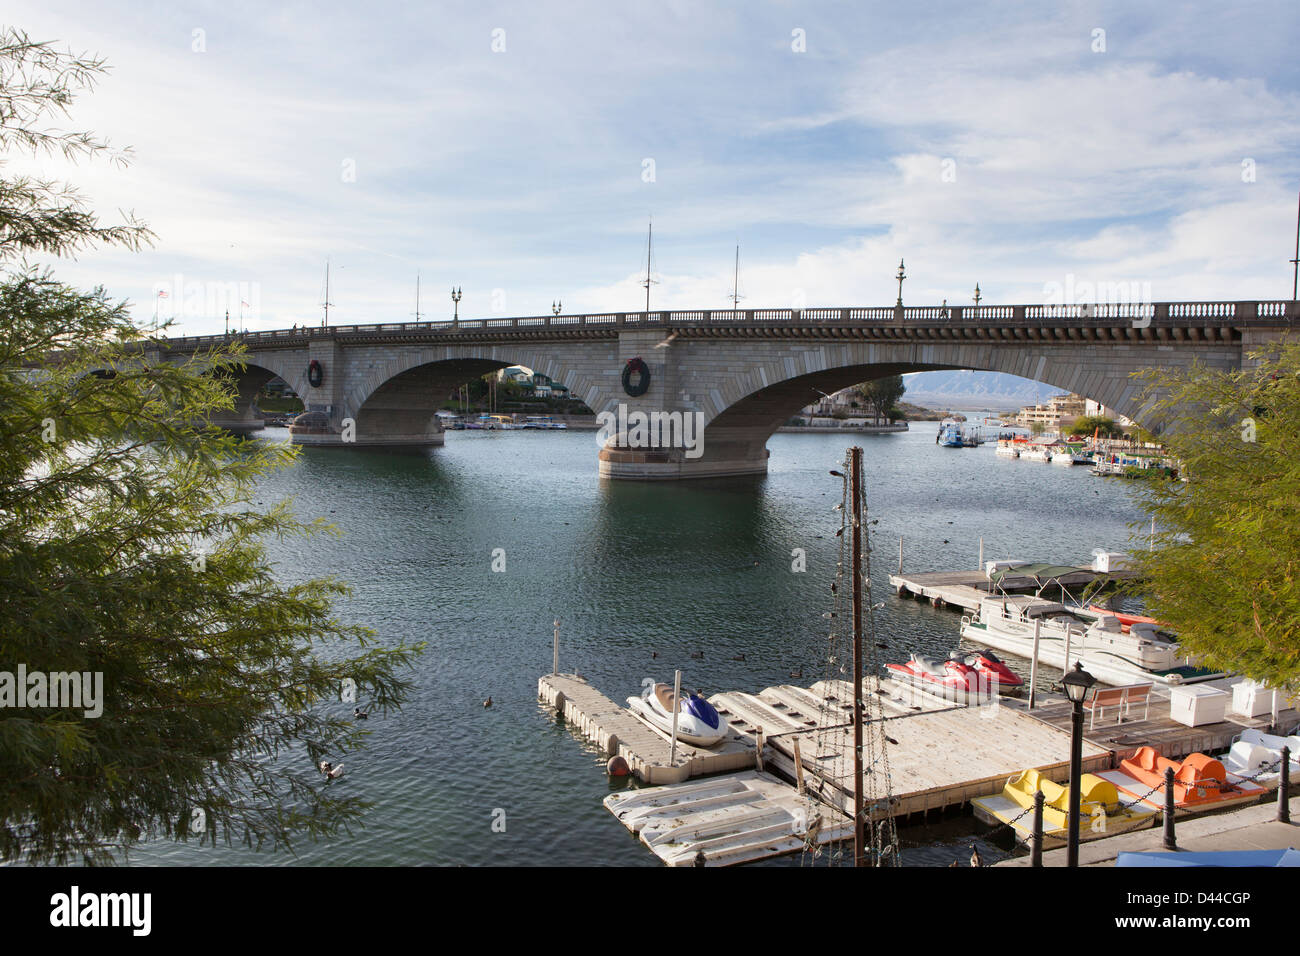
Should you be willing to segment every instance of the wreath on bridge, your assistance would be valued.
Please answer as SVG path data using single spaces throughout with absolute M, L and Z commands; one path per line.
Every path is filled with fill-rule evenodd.
M 650 374 L 647 364 L 639 357 L 635 357 L 628 360 L 622 373 L 622 385 L 628 396 L 637 397 L 646 393 L 650 385 Z M 632 379 L 635 375 L 635 385 Z
M 313 388 L 317 388 L 321 386 L 323 379 L 323 369 L 321 363 L 317 360 L 313 359 L 309 364 L 308 371 L 308 379 L 309 383 Z

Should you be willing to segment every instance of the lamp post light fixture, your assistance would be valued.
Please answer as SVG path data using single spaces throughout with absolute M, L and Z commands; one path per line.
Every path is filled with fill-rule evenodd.
M 462 293 L 460 287 L 453 287 L 451 293 L 451 297 L 454 304 L 454 314 L 453 321 L 454 325 L 458 325 L 458 304 L 462 297 Z
M 898 298 L 896 304 L 896 308 L 903 308 L 902 291 L 903 282 L 906 277 L 904 270 L 904 261 L 900 257 L 900 264 L 896 278 L 899 284 Z
M 552 309 L 554 315 L 558 317 L 561 312 L 562 308 L 562 301 L 557 301 L 553 302 Z
M 982 297 L 978 281 L 975 287 L 973 299 L 975 306 L 975 312 L 977 319 L 979 314 L 979 304 Z
M 1067 867 L 1077 867 L 1079 854 L 1080 796 L 1082 771 L 1081 758 L 1083 727 L 1083 705 L 1088 693 L 1097 682 L 1093 675 L 1083 670 L 1080 662 L 1076 661 L 1075 668 L 1064 675 L 1061 682 L 1072 705 L 1072 717 L 1067 856 Z

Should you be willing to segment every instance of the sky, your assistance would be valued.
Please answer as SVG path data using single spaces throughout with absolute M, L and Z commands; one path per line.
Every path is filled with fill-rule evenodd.
M 1074 300 L 1290 299 L 1300 172 L 1300 4 L 1278 3 L 947 3 L 911 5 L 842 2 L 478 3 L 138 3 L 9 0 L 0 23 L 108 61 L 113 70 L 74 104 L 66 128 L 91 131 L 133 151 L 130 166 L 5 156 L 7 174 L 33 170 L 73 182 L 107 222 L 132 209 L 158 236 L 147 252 L 98 249 L 55 264 L 63 280 L 129 300 L 139 320 L 173 317 L 175 335 L 222 331 L 225 307 L 250 330 L 320 323 L 327 259 L 331 324 L 413 321 L 419 274 L 421 318 L 450 318 L 452 286 L 462 288 L 461 316 L 531 315 L 644 309 L 648 223 L 654 221 L 651 309 L 729 308 L 737 245 L 742 308 L 893 305 L 901 258 L 906 304 L 968 304 L 978 282 L 985 304 Z

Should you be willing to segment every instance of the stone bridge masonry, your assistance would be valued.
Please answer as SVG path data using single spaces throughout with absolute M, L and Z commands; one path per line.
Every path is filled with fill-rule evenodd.
M 704 424 L 701 455 L 692 458 L 682 447 L 628 447 L 627 436 L 616 435 L 598 449 L 599 475 L 615 479 L 679 479 L 761 474 L 767 472 L 767 438 L 798 409 L 846 385 L 894 374 L 938 369 L 969 369 L 1009 373 L 1079 393 L 1141 422 L 1140 384 L 1132 375 L 1142 368 L 1202 365 L 1226 370 L 1240 368 L 1251 351 L 1294 329 L 1300 310 L 1291 300 L 1067 306 L 1007 306 L 660 312 L 343 326 L 250 333 L 236 337 L 249 349 L 234 414 L 216 424 L 247 432 L 261 426 L 251 407 L 258 390 L 275 375 L 280 377 L 328 423 L 319 429 L 294 428 L 293 440 L 302 444 L 391 448 L 441 446 L 444 437 L 435 413 L 456 387 L 495 369 L 521 364 L 562 383 L 597 413 L 697 413 Z M 156 358 L 173 361 L 226 340 L 222 335 L 169 340 Z M 622 388 L 623 366 L 636 356 L 650 369 L 650 388 L 635 398 Z M 308 370 L 314 360 L 321 368 L 320 385 L 310 385 Z

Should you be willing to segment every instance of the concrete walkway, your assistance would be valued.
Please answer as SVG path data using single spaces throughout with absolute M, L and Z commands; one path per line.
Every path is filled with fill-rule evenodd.
M 1230 812 L 1177 821 L 1175 834 L 1179 851 L 1210 851 L 1284 849 L 1300 847 L 1300 825 L 1276 822 L 1277 802 L 1274 796 L 1265 803 Z M 1163 828 L 1159 824 L 1155 828 L 1123 834 L 1080 844 L 1080 866 L 1113 866 L 1119 852 L 1140 852 L 1163 851 Z M 1059 849 L 1043 853 L 1043 866 L 1065 866 L 1067 850 Z M 1029 855 L 1001 862 L 996 866 L 1030 866 Z M 1297 820 L 1297 810 L 1292 799 L 1292 819 Z

